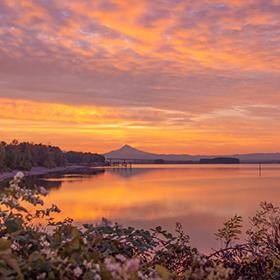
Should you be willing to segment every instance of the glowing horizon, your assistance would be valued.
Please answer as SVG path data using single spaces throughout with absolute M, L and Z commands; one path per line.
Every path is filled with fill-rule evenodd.
M 43 1 L 3 0 L 0 5 L 0 140 L 9 143 L 13 140 L 50 144 L 57 146 L 64 150 L 104 153 L 117 149 L 126 144 L 148 152 L 167 154 L 214 155 L 263 152 L 279 152 L 280 132 L 279 126 L 280 122 L 280 22 L 279 17 L 280 1 L 226 1 L 200 0 L 193 2 L 165 0 L 140 0 L 133 4 L 125 0 L 70 1 L 70 3 L 52 0 Z

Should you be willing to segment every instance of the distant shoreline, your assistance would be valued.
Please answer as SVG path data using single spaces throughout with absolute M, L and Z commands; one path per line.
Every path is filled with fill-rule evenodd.
M 17 172 L 22 172 L 26 175 L 25 176 L 41 175 L 53 172 L 70 170 L 73 169 L 83 168 L 87 168 L 89 166 L 74 165 L 70 165 L 68 166 L 51 168 L 41 167 L 32 167 L 31 171 L 13 170 L 15 171 L 10 172 L 6 172 L 0 173 L 0 181 L 10 178 L 12 179 Z
M 41 175 L 50 173 L 55 172 L 64 171 L 82 168 L 96 167 L 103 166 L 103 164 L 101 163 L 97 163 L 94 165 L 89 166 L 87 165 L 70 165 L 62 167 L 49 168 L 43 167 L 32 167 L 31 171 L 15 170 L 11 172 L 6 172 L 0 173 L 0 182 L 4 180 L 9 178 L 11 179 L 15 176 L 17 172 L 23 172 L 26 176 L 30 176 Z M 164 163 L 167 164 L 189 164 L 202 165 L 198 162 L 191 162 L 193 163 L 187 162 L 189 163 L 178 161 L 172 161 L 172 163 L 168 161 Z M 240 164 L 279 164 L 279 162 L 275 163 L 276 162 L 240 162 Z M 136 165 L 141 164 L 139 165 L 144 164 L 142 163 L 133 163 Z M 209 165 L 217 165 L 213 163 L 209 163 L 211 164 L 206 164 Z M 165 165 L 163 164 L 158 164 L 161 165 Z

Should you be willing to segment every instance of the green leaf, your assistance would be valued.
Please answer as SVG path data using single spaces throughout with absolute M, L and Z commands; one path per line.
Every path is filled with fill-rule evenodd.
M 1 238 L 0 241 L 0 252 L 4 251 L 11 248 L 11 240 L 6 240 Z
M 141 246 L 137 248 L 140 252 L 145 252 L 147 249 L 145 247 L 141 247 Z
M 103 236 L 100 234 L 98 234 L 98 236 L 97 234 L 92 242 L 92 246 L 94 246 L 94 245 L 99 243 L 103 240 Z
M 92 255 L 92 258 L 96 263 L 99 259 L 99 254 L 100 256 L 99 252 L 94 252 Z
M 0 269 L 0 273 L 6 275 L 8 271 L 7 269 L 1 266 Z M 3 277 L 3 279 L 4 279 L 4 278 Z
M 79 241 L 77 238 L 75 239 L 72 241 L 71 240 L 70 247 L 71 249 L 78 250 L 79 249 L 79 245 L 80 245 Z
M 162 229 L 161 225 L 160 227 L 159 225 L 157 228 L 156 226 L 156 231 L 160 232 Z
M 106 280 L 110 280 L 113 279 L 109 271 L 102 271 L 101 270 L 100 275 L 102 278 L 102 279 Z
M 64 231 L 64 236 L 67 238 L 72 238 L 73 236 L 74 231 L 75 233 L 75 228 L 73 226 L 69 225 L 67 225 Z
M 56 242 L 59 242 L 61 238 L 61 236 L 57 233 L 53 235 L 54 238 Z
M 23 236 L 19 238 L 18 241 L 19 245 L 22 246 L 26 245 L 27 244 L 26 240 L 27 239 Z
M 17 206 L 17 208 L 15 208 L 19 211 L 22 211 L 28 213 L 28 212 L 25 208 L 21 206 Z
M 17 262 L 16 256 L 14 256 L 11 252 L 11 248 L 8 249 L 0 252 L 0 259 L 4 260 L 9 266 L 17 272 L 20 279 L 24 279 L 24 277 L 21 271 Z
M 28 261 L 31 263 L 32 262 L 34 262 L 40 259 L 42 255 L 41 254 L 40 252 L 36 251 L 34 251 L 30 256 Z
M 156 265 L 155 268 L 157 272 L 164 280 L 168 280 L 169 276 L 168 270 L 164 267 L 160 265 Z
M 8 232 L 10 233 L 18 231 L 19 229 L 18 225 L 15 220 L 10 220 L 6 221 L 5 225 L 7 229 Z
M 172 239 L 172 237 L 173 237 L 171 233 L 168 233 L 167 237 L 168 239 Z
M 124 230 L 124 234 L 128 235 L 132 233 L 133 231 L 134 230 L 126 229 Z

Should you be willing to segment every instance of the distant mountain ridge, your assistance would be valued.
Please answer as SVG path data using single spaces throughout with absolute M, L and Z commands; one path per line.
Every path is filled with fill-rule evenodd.
M 193 158 L 191 157 L 193 156 L 185 155 L 167 155 L 150 153 L 139 150 L 132 147 L 128 145 L 124 145 L 123 147 L 117 150 L 114 150 L 110 152 L 102 154 L 103 155 L 107 158 L 117 158 L 136 159 L 155 160 L 155 159 L 174 160 L 190 160 L 185 158 L 187 157 L 185 156 Z
M 214 155 L 210 156 L 202 155 L 197 155 L 193 156 L 186 154 L 178 154 L 180 155 L 172 154 L 156 154 L 143 151 L 132 147 L 126 144 L 118 150 L 114 150 L 110 152 L 102 154 L 108 159 L 111 158 L 117 158 L 122 159 L 120 158 L 131 159 L 137 159 L 150 160 L 163 159 L 166 161 L 198 161 L 203 158 L 210 159 L 216 157 L 232 157 L 240 159 L 240 162 L 280 162 L 280 153 L 257 153 L 245 154 L 223 155 Z

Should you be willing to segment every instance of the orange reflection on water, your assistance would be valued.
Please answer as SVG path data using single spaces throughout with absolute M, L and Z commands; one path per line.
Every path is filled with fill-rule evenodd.
M 258 177 L 258 170 L 243 170 L 237 167 L 227 168 L 222 168 L 214 167 L 216 168 L 158 169 L 143 169 L 137 168 L 130 170 L 112 170 L 106 171 L 104 175 L 94 177 L 86 177 L 75 179 L 63 179 L 62 187 L 57 190 L 51 190 L 49 194 L 45 199 L 46 206 L 53 203 L 59 206 L 62 211 L 58 218 L 68 216 L 72 218 L 76 221 L 89 221 L 104 217 L 114 220 L 125 219 L 134 220 L 139 218 L 132 209 L 142 208 L 149 210 L 145 212 L 145 219 L 154 219 L 160 216 L 170 217 L 182 214 L 181 210 L 209 211 L 214 212 L 218 215 L 230 212 L 228 209 L 229 203 L 233 206 L 246 209 L 252 204 L 255 205 L 266 197 L 262 195 L 264 190 L 261 185 L 271 178 Z M 269 193 L 265 196 L 270 199 L 275 199 L 274 193 Z M 249 185 L 253 178 L 254 186 Z
M 259 177 L 258 165 L 213 166 L 198 165 L 170 166 L 166 165 L 160 169 L 153 166 L 136 165 L 131 169 L 109 169 L 102 174 L 70 179 L 63 179 L 60 189 L 52 189 L 45 200 L 45 206 L 49 208 L 53 202 L 63 211 L 55 217 L 60 220 L 70 216 L 77 224 L 88 223 L 98 223 L 104 217 L 112 221 L 139 227 L 149 228 L 161 225 L 170 231 L 174 230 L 175 222 L 181 222 L 194 243 L 198 242 L 204 248 L 209 247 L 209 243 L 214 242 L 214 234 L 221 225 L 236 214 L 243 215 L 247 230 L 248 216 L 252 217 L 259 208 L 259 203 L 265 200 L 277 204 L 280 196 L 279 182 L 280 166 L 272 167 L 267 165 L 262 172 L 262 177 Z

